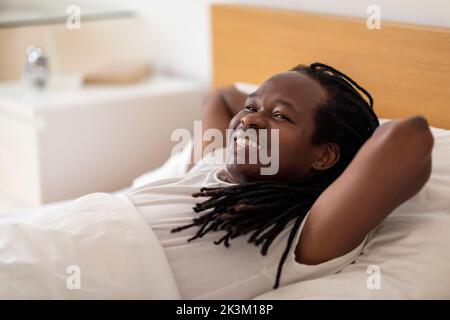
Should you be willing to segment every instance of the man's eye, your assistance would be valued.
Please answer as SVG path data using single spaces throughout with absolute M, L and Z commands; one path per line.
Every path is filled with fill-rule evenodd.
M 273 117 L 278 119 L 290 121 L 290 119 L 284 115 L 280 113 L 275 113 L 274 112 Z
M 247 107 L 246 105 L 244 109 L 248 111 L 255 112 L 257 111 L 256 107 L 252 105 L 248 105 Z

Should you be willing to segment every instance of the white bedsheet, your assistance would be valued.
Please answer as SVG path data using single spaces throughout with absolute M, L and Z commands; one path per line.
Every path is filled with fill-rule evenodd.
M 24 216 L 16 221 L 5 219 L 0 222 L 0 299 L 179 299 L 180 297 L 171 269 L 163 250 L 153 232 L 133 206 L 112 195 L 103 193 L 95 193 L 80 198 L 68 205 L 58 209 Z
M 10 280 L 2 274 L 5 269 L 16 287 L 0 287 L 0 296 L 13 293 L 19 298 L 34 297 L 51 297 L 62 296 L 66 298 L 96 297 L 111 298 L 132 298 L 179 297 L 170 273 L 162 275 L 167 266 L 160 248 L 152 241 L 145 223 L 136 216 L 132 218 L 109 207 L 110 214 L 98 213 L 93 207 L 85 211 L 87 218 L 75 217 L 66 212 L 66 218 L 60 221 L 67 225 L 53 234 L 48 234 L 45 228 L 34 230 L 28 238 L 22 229 L 9 230 L 8 236 L 0 241 L 0 256 L 7 252 L 10 256 L 10 263 L 23 261 L 23 265 L 16 270 L 8 270 L 8 266 L 0 268 L 0 284 Z M 254 299 L 450 299 L 450 130 L 431 128 L 435 139 L 433 154 L 433 168 L 430 180 L 418 194 L 395 210 L 372 234 L 359 258 L 339 273 L 327 277 L 297 283 L 267 292 Z M 171 158 L 160 168 L 137 178 L 133 185 L 138 186 L 153 180 L 177 175 L 185 171 L 185 160 L 189 155 L 186 151 Z M 84 262 L 81 271 L 83 292 L 74 290 L 68 291 L 65 284 L 68 275 L 65 268 L 81 256 Z M 52 257 L 59 268 L 52 269 L 47 265 L 30 273 L 29 283 L 20 282 L 21 270 L 38 265 L 41 247 L 49 243 L 52 245 L 44 250 L 48 257 Z M 76 239 L 84 239 L 75 252 L 62 252 L 64 246 L 54 246 L 55 241 L 62 239 L 70 243 Z M 380 287 L 371 289 L 367 284 L 373 276 L 374 267 L 379 269 Z M 119 263 L 116 269 L 117 256 L 122 256 L 124 262 L 142 255 L 143 264 Z M 22 237 L 34 241 L 31 248 L 17 247 L 16 240 Z M 83 279 L 84 266 L 91 268 L 97 273 L 89 279 Z M 22 212 L 19 217 L 15 212 L 14 219 L 23 220 L 36 214 L 32 212 Z M 150 256 L 146 246 L 153 248 L 159 257 Z M 88 253 L 93 247 L 100 255 L 93 257 Z M 12 253 L 15 247 L 22 253 L 16 257 Z M 104 197 L 106 207 L 111 198 Z M 155 292 L 152 286 L 163 288 Z M 105 232 L 113 227 L 112 233 Z M 0 264 L 6 261 L 0 257 Z M 108 271 L 111 264 L 115 267 Z M 48 211 L 46 206 L 41 211 Z M 129 230 L 136 230 L 132 235 Z M 153 272 L 148 266 L 158 271 Z M 144 286 L 153 283 L 151 287 Z M 125 211 L 131 213 L 129 208 Z M 35 239 L 34 232 L 38 235 Z

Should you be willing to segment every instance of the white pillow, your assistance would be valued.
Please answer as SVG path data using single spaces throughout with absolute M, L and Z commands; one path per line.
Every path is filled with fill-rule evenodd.
M 433 167 L 430 179 L 421 191 L 394 211 L 373 231 L 364 248 L 361 256 L 339 273 L 322 278 L 296 283 L 262 294 L 254 299 L 446 299 L 450 298 L 450 130 L 431 128 L 435 141 L 432 157 Z M 379 278 L 380 289 L 376 287 Z M 382 118 L 382 122 L 388 121 Z

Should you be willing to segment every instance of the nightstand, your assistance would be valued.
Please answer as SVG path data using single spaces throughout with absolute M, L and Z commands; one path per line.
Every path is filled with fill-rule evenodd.
M 179 128 L 186 128 L 192 131 L 194 120 L 200 120 L 202 104 L 206 91 L 206 87 L 194 81 L 172 76 L 155 76 L 138 84 L 122 86 L 102 86 L 86 87 L 76 86 L 68 88 L 46 89 L 41 92 L 34 92 L 22 86 L 21 82 L 0 83 L 0 191 L 30 205 L 36 205 L 73 198 L 92 192 L 111 192 L 130 185 L 135 177 L 162 164 L 170 155 L 172 146 L 176 144 L 170 140 L 172 130 Z

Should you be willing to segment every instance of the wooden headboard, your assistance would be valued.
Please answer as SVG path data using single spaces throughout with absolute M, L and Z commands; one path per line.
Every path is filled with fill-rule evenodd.
M 450 29 L 382 22 L 382 29 L 368 30 L 365 20 L 266 8 L 217 4 L 211 6 L 214 85 L 218 86 L 241 82 L 260 83 L 273 74 L 287 70 L 298 64 L 308 64 L 316 61 L 328 64 L 346 73 L 370 92 L 375 98 L 375 110 L 379 117 L 388 118 L 399 118 L 417 114 L 425 115 L 432 126 L 450 129 Z

